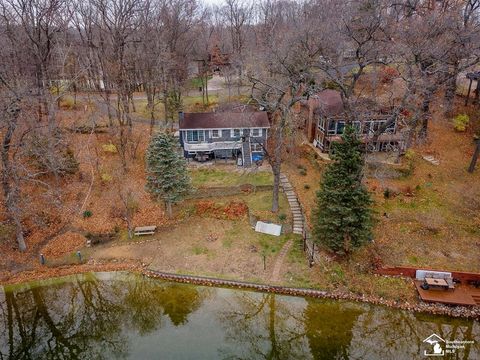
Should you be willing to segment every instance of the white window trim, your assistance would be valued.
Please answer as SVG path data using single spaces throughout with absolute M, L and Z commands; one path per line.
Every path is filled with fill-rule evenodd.
M 252 128 L 251 131 L 251 137 L 262 137 L 262 129 L 260 128 Z M 254 133 L 255 130 L 258 130 L 258 134 L 256 136 Z
M 222 134 L 222 130 L 218 129 L 212 129 L 214 130 L 210 130 L 210 136 L 213 140 L 214 139 L 220 138 Z M 217 136 L 214 136 L 214 131 L 218 131 Z
M 251 152 L 263 152 L 263 148 L 262 144 L 258 143 L 251 143 Z
M 189 143 L 200 143 L 205 142 L 205 131 L 203 130 L 187 130 L 186 134 L 186 142 Z M 198 140 L 194 141 L 196 140 L 188 140 L 188 133 L 189 131 L 193 133 L 193 132 L 197 132 L 198 136 L 197 135 Z M 200 133 L 203 133 L 203 139 L 199 139 L 201 138 Z M 192 134 L 192 139 L 193 139 L 193 135 Z
M 327 120 L 324 118 L 320 117 L 319 120 L 318 124 L 318 128 L 322 131 L 325 132 L 325 127 Z
M 234 128 L 236 129 L 231 129 L 231 136 L 232 138 L 236 138 L 238 136 L 235 136 L 235 130 L 239 130 L 239 134 L 238 138 L 240 138 L 241 137 L 243 132 L 242 129 L 238 128 Z

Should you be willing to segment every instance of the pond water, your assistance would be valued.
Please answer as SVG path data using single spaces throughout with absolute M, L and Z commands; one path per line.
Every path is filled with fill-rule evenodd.
M 133 274 L 119 272 L 87 274 L 21 285 L 0 287 L 0 359 L 250 359 L 408 359 L 425 358 L 424 351 L 433 352 L 433 344 L 423 343 L 424 339 L 435 333 L 444 340 L 475 341 L 467 344 L 454 355 L 446 354 L 441 358 L 480 359 L 480 323 L 476 321 L 418 314 L 366 304 L 283 296 L 244 291 L 163 282 Z M 442 352 L 448 350 L 441 341 Z

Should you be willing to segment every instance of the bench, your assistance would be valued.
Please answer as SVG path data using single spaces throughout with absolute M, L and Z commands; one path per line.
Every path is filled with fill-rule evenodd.
M 136 227 L 134 230 L 134 235 L 138 236 L 147 235 L 152 235 L 154 234 L 157 227 L 158 226 L 146 226 L 142 227 Z

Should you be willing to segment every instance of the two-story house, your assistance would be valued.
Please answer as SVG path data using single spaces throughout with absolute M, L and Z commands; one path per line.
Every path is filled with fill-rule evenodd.
M 210 159 L 236 159 L 239 164 L 248 167 L 254 162 L 263 159 L 265 146 L 268 138 L 269 120 L 266 112 L 251 111 L 253 112 L 223 112 L 201 113 L 179 113 L 179 125 L 180 141 L 186 158 L 191 158 L 203 161 Z
M 334 90 L 324 90 L 311 97 L 308 101 L 302 104 L 306 109 L 305 113 L 306 132 L 307 138 L 317 147 L 324 152 L 329 152 L 332 143 L 340 140 L 347 122 L 347 118 L 340 93 Z M 380 127 L 386 123 L 390 116 L 390 112 L 377 109 L 371 104 L 364 104 L 367 110 L 362 111 L 357 121 L 353 121 L 353 125 L 357 132 L 359 140 L 363 142 L 369 151 L 389 151 L 398 150 L 403 151 L 405 146 L 404 136 L 399 131 L 398 125 L 396 122 L 387 127 L 385 131 L 379 135 L 375 142 L 373 142 L 373 135 Z

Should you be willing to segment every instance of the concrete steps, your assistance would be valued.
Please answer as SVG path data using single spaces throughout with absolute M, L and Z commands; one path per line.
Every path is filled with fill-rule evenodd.
M 283 189 L 289 203 L 293 218 L 293 234 L 303 234 L 304 224 L 304 216 L 296 194 L 294 189 L 285 174 L 280 174 L 280 185 Z

